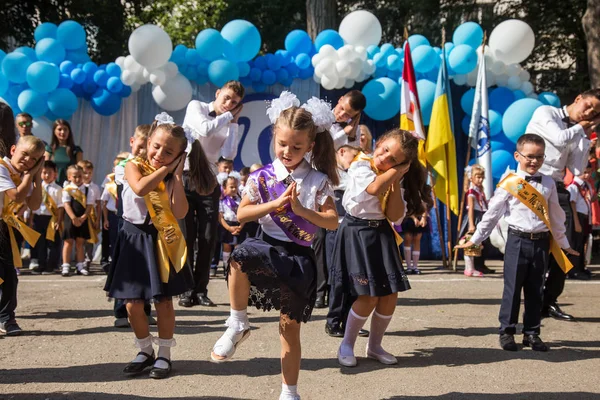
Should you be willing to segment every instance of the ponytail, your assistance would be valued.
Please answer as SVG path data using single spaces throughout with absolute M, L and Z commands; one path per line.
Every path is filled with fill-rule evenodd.
M 211 166 L 199 141 L 195 140 L 192 145 L 192 148 L 188 156 L 189 164 L 189 182 L 188 180 L 189 189 L 195 191 L 201 195 L 211 194 L 217 184 L 216 178 L 212 170 Z
M 332 138 L 328 131 L 316 133 L 314 141 L 315 142 L 312 153 L 312 158 L 311 160 L 315 168 L 319 171 L 327 175 L 332 184 L 336 187 L 339 183 L 339 177 L 337 169 L 337 164 L 334 143 Z
M 431 198 L 430 188 L 426 184 L 426 170 L 418 160 L 413 160 L 403 179 L 404 193 L 404 199 L 407 203 L 406 210 L 406 215 L 419 215 L 424 213 L 425 211 L 424 203 L 434 204 Z

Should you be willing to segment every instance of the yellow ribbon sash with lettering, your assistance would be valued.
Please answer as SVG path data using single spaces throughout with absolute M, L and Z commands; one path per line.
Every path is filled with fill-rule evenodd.
M 113 199 L 117 200 L 117 186 L 115 180 L 115 175 L 116 174 L 112 173 L 107 175 L 107 177 L 108 181 L 105 183 L 105 187 Z
M 82 192 L 73 184 L 69 184 L 64 188 L 69 194 L 73 198 L 85 208 L 83 209 L 87 209 L 87 200 L 86 195 Z M 90 232 L 90 239 L 88 239 L 88 243 L 98 243 L 97 233 L 94 228 L 94 224 L 96 220 L 96 215 L 94 206 L 92 206 L 92 210 L 87 219 L 89 234 Z
M 21 268 L 22 264 L 20 252 L 13 229 L 16 229 L 22 236 L 24 240 L 28 242 L 31 246 L 35 246 L 38 240 L 41 235 L 37 232 L 28 226 L 16 216 L 16 213 L 24 204 L 15 202 L 8 197 L 8 195 L 4 194 L 4 205 L 2 211 L 1 219 L 7 224 L 9 233 L 9 234 L 14 267 Z M 0 159 L 0 165 L 2 165 L 9 171 L 11 179 L 16 186 L 18 186 L 22 183 L 20 174 L 11 172 L 12 170 L 4 160 Z
M 55 240 L 56 225 L 59 223 L 58 218 L 58 208 L 56 203 L 54 199 L 49 195 L 45 189 L 41 189 L 43 190 L 43 201 L 51 216 L 45 235 L 46 239 L 54 242 Z
M 164 182 L 161 182 L 155 189 L 144 196 L 144 199 L 152 221 L 158 232 L 157 251 L 157 257 L 159 265 L 161 281 L 167 283 L 169 278 L 170 262 L 177 273 L 185 266 L 187 258 L 187 246 L 177 221 L 172 212 L 170 204 L 170 199 Z M 136 158 L 130 161 L 136 165 L 143 176 L 148 176 L 156 170 L 144 160 Z
M 372 157 L 368 156 L 361 151 L 354 159 L 353 161 L 366 161 L 370 163 L 371 168 L 379 177 L 383 172 L 378 170 L 378 169 L 375 165 Z M 383 212 L 385 215 L 387 207 L 389 196 L 391 192 L 391 185 L 384 193 L 378 196 L 381 206 Z M 394 228 L 393 226 L 393 222 L 388 219 L 388 223 L 389 222 L 395 237 L 396 242 L 398 246 L 403 242 L 402 238 Z
M 550 223 L 548 205 L 544 197 L 532 186 L 523 178 L 513 173 L 511 173 L 502 180 L 497 186 L 503 188 L 520 201 L 526 206 L 546 225 L 549 230 L 551 235 L 550 250 L 562 270 L 566 274 L 573 266 L 554 238 L 555 236 Z

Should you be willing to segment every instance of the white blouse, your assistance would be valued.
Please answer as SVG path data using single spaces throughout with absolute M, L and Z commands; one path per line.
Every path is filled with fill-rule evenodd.
M 144 224 L 148 214 L 148 210 L 143 196 L 138 196 L 132 189 L 124 176 L 122 180 L 123 187 L 121 195 L 121 199 L 123 207 L 123 213 L 122 218 L 125 220 L 134 224 Z M 173 191 L 173 180 L 166 182 L 166 189 L 170 198 Z M 152 224 L 152 222 L 148 216 L 149 223 Z
M 59 185 L 54 182 L 48 184 L 42 181 L 42 187 L 47 193 L 47 195 L 51 197 L 54 201 L 58 209 L 59 208 L 63 207 L 63 197 L 62 193 L 63 189 Z M 36 215 L 50 216 L 51 214 L 47 208 L 44 202 L 42 201 L 39 209 L 32 212 Z
M 86 205 L 95 205 L 95 201 L 94 199 L 92 194 L 91 196 L 91 190 L 87 190 L 87 195 L 86 192 L 87 186 L 84 184 L 77 188 L 85 195 L 86 195 Z M 67 190 L 63 190 L 62 193 L 62 202 L 63 204 L 68 203 L 70 203 L 71 200 L 71 196 Z M 65 187 L 69 186 L 71 184 L 66 184 Z
M 236 211 L 232 210 L 226 203 L 224 200 L 220 200 L 219 205 L 219 213 L 223 213 L 223 218 L 227 221 L 234 222 L 238 222 Z M 238 204 L 239 207 L 239 197 L 238 199 L 234 199 Z
M 289 175 L 295 181 L 300 202 L 306 208 L 316 211 L 325 203 L 328 197 L 334 198 L 334 194 L 331 182 L 326 175 L 312 168 L 308 162 L 304 159 L 294 171 L 289 172 L 279 159 L 275 159 L 272 163 L 276 178 L 280 182 L 284 181 Z M 291 241 L 276 223 L 272 219 L 268 213 L 267 215 L 259 219 L 259 223 L 266 234 L 278 240 L 289 242 Z M 258 188 L 258 184 L 252 175 L 248 180 L 243 194 L 253 203 L 263 203 Z

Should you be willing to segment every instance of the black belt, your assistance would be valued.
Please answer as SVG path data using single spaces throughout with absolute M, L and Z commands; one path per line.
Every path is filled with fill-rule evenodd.
M 347 213 L 344 217 L 348 222 L 349 227 L 350 226 L 367 226 L 373 228 L 377 228 L 389 222 L 387 219 L 377 220 L 373 220 L 357 218 L 352 216 L 348 214 Z
M 532 232 L 525 232 L 521 231 L 511 228 L 509 228 L 508 233 L 522 238 L 526 238 L 532 240 L 539 240 L 546 239 L 550 237 L 550 232 L 548 231 L 534 233 Z

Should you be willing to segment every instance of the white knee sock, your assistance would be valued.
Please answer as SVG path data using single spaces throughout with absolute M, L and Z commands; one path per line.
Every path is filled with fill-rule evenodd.
M 387 316 L 377 313 L 375 310 L 371 318 L 371 322 L 369 338 L 368 346 L 370 351 L 376 354 L 383 355 L 389 354 L 382 348 L 381 343 L 386 330 L 391 320 L 392 315 Z
M 351 309 L 348 316 L 345 326 L 345 330 L 344 337 L 340 346 L 340 355 L 344 357 L 350 356 L 354 356 L 354 347 L 358 334 L 360 330 L 364 325 L 368 317 L 362 317 L 357 314 Z
M 246 309 L 242 310 L 238 310 L 230 309 L 230 316 L 227 320 L 225 324 L 230 329 L 231 329 L 236 333 L 242 332 L 250 328 L 249 322 Z
M 406 263 L 408 269 L 412 268 L 412 251 L 411 247 L 404 247 L 404 256 Z
M 283 383 L 282 384 L 282 389 L 281 394 L 279 399 L 282 400 L 292 400 L 300 398 L 297 394 L 297 385 L 287 385 Z
M 473 271 L 474 269 L 474 258 L 471 256 L 464 256 L 465 264 L 465 271 Z
M 169 339 L 157 338 L 152 339 L 159 347 L 158 353 L 158 357 L 162 357 L 171 360 L 171 353 L 170 348 L 176 346 L 176 342 L 174 338 Z M 168 369 L 168 363 L 162 360 L 157 360 L 154 364 L 155 367 L 163 369 Z
M 223 267 L 224 266 L 226 269 L 230 256 L 231 252 L 227 252 L 223 251 L 222 254 Z
M 414 269 L 418 269 L 418 263 L 420 255 L 420 251 L 413 251 L 412 254 L 412 268 Z
M 147 337 L 142 339 L 135 338 L 135 346 L 139 348 L 141 352 L 149 355 L 153 355 L 154 351 L 153 350 L 153 344 L 152 346 L 153 341 L 152 334 Z M 140 363 L 145 361 L 149 357 L 142 355 L 137 355 L 135 359 L 131 362 Z

